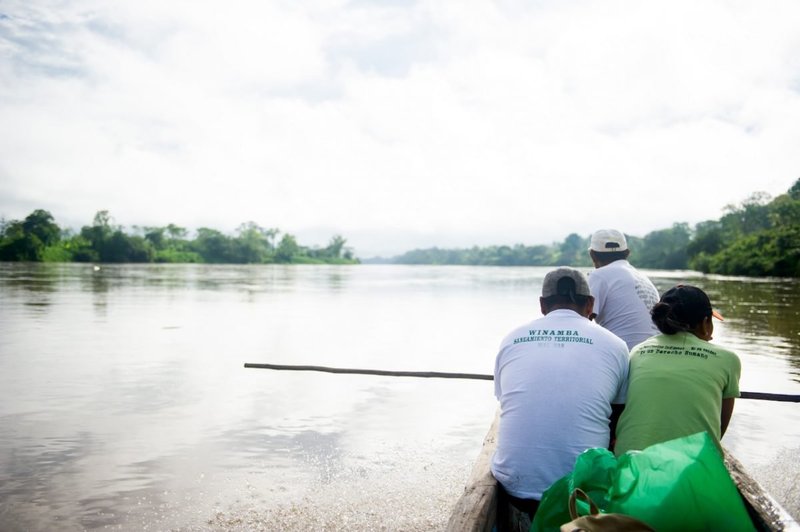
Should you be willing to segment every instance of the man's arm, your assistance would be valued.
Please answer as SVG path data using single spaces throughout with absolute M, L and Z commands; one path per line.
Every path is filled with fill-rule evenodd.
M 609 426 L 610 426 L 610 435 L 609 450 L 613 451 L 616 439 L 616 429 L 619 418 L 625 407 L 625 404 L 611 404 L 611 409 L 612 409 Z
M 722 437 L 725 433 L 732 415 L 734 407 L 735 397 L 729 398 L 723 398 L 722 402 L 721 415 L 721 428 L 720 437 Z
M 587 279 L 591 294 L 594 298 L 593 312 L 589 319 L 597 322 L 597 317 L 603 313 L 603 307 L 605 303 L 606 291 L 603 281 L 599 279 L 599 275 L 591 275 L 597 271 L 590 273 Z

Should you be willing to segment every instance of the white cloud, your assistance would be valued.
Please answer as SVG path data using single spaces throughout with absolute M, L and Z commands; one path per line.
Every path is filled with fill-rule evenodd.
M 739 202 L 756 190 L 782 194 L 798 176 L 800 128 L 800 6 L 790 1 L 773 3 L 704 1 L 658 4 L 631 2 L 437 2 L 379 3 L 189 2 L 114 2 L 78 0 L 59 3 L 7 2 L 0 12 L 0 121 L 8 126 L 0 130 L 0 215 L 22 218 L 33 208 L 48 208 L 62 225 L 88 224 L 96 210 L 107 209 L 123 224 L 209 226 L 228 231 L 247 219 L 296 234 L 304 244 L 324 244 L 333 233 L 342 233 L 362 256 L 397 253 L 416 246 L 552 242 L 572 232 L 587 234 L 599 226 L 617 226 L 632 234 L 718 217 L 725 204 Z

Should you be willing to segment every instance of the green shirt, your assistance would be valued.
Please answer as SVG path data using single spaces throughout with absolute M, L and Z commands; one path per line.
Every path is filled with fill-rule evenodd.
M 740 360 L 733 352 L 702 340 L 690 333 L 678 333 L 673 335 L 660 334 L 645 341 L 634 348 L 631 354 L 627 402 L 617 427 L 616 454 L 620 455 L 631 449 L 640 450 L 654 444 L 704 431 L 708 432 L 718 444 L 721 437 L 721 413 L 722 399 L 739 396 Z

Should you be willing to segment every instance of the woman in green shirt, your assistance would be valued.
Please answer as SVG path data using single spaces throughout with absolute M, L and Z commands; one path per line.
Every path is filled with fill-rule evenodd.
M 631 449 L 640 450 L 653 444 L 704 431 L 708 432 L 718 444 L 726 430 L 732 414 L 735 398 L 739 395 L 740 361 L 737 355 L 731 351 L 709 343 L 714 329 L 712 318 L 723 319 L 712 307 L 708 296 L 699 288 L 687 285 L 678 285 L 664 293 L 651 312 L 653 321 L 661 333 L 636 346 L 631 353 L 627 402 L 616 429 L 617 436 L 614 450 L 617 456 Z

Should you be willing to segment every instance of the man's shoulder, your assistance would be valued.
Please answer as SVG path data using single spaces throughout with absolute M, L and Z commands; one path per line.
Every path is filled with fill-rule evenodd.
M 590 287 L 594 287 L 601 283 L 607 276 L 602 270 L 602 268 L 598 268 L 589 272 L 587 276 L 587 280 Z
M 543 321 L 545 317 L 539 317 L 519 324 L 510 331 L 509 334 L 512 334 L 519 331 L 524 330 L 530 329 L 530 328 L 535 326 Z
M 627 260 L 619 260 L 592 271 L 588 277 L 590 285 L 602 283 L 618 287 L 620 283 L 631 286 L 642 286 L 647 290 L 652 289 L 657 294 L 657 290 L 652 282 L 647 275 L 633 266 Z
M 500 345 L 505 345 L 513 342 L 513 340 L 521 335 L 526 335 L 531 328 L 536 328 L 538 322 L 540 322 L 543 318 L 537 318 L 521 324 L 515 327 L 508 332 L 504 337 Z
M 590 280 L 594 277 L 596 281 L 599 280 L 613 279 L 618 278 L 621 276 L 632 276 L 636 271 L 627 260 L 621 259 L 604 265 L 593 270 L 589 273 L 588 278 Z

